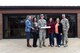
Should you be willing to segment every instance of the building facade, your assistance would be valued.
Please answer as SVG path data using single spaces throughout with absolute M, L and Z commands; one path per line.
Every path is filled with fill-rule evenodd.
M 39 15 L 42 14 L 44 14 L 46 20 L 47 20 L 51 17 L 52 17 L 54 21 L 55 21 L 55 20 L 57 17 L 61 19 L 62 17 L 61 16 L 62 14 L 66 14 L 66 18 L 68 18 L 70 25 L 69 33 L 69 37 L 76 37 L 80 38 L 80 27 L 79 29 L 80 25 L 80 6 L 0 6 L 0 39 L 9 38 L 24 38 L 25 37 L 24 26 L 25 28 L 24 22 L 25 18 L 29 15 L 32 15 L 32 17 L 37 17 L 37 19 L 39 19 Z

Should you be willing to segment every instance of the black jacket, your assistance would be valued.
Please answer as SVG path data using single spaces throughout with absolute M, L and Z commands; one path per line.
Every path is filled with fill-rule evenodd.
M 63 32 L 63 28 L 61 23 L 59 23 L 58 30 L 59 33 L 62 33 Z
M 32 26 L 34 29 L 34 31 L 32 28 L 32 32 L 38 33 L 39 29 L 38 26 L 34 25 L 36 24 L 34 22 Z
M 61 23 L 59 23 L 58 30 L 58 32 L 59 34 L 63 32 L 63 28 Z

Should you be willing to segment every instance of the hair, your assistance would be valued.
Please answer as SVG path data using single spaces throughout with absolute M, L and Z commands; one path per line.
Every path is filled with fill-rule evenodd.
M 51 16 L 48 21 L 50 21 L 51 17 L 52 18 L 52 22 L 53 22 L 53 18 Z
M 37 18 L 35 17 L 33 18 L 33 22 L 35 22 L 34 19 L 36 18 L 36 22 L 37 22 Z
M 58 19 L 60 18 L 56 18 L 56 20 Z
M 57 23 L 57 19 L 61 20 L 58 18 L 56 18 L 56 22 L 54 23 Z M 59 22 L 60 22 L 60 21 L 59 20 Z
M 32 15 L 26 15 L 26 19 L 30 18 L 28 17 Z

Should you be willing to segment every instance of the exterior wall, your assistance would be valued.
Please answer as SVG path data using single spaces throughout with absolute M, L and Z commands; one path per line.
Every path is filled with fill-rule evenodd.
M 0 14 L 0 39 L 4 38 L 3 37 L 3 26 L 2 21 L 3 23 L 2 18 L 2 14 Z
M 0 13 L 4 14 L 8 14 L 19 13 L 79 13 L 80 11 L 80 10 L 76 9 L 24 9 L 20 10 L 1 10 Z
M 77 16 L 77 34 L 80 39 L 80 13 L 78 13 Z
M 23 13 L 77 13 L 77 34 L 80 39 L 80 27 L 79 29 L 80 25 L 80 9 L 24 9 L 22 10 L 1 10 L 0 13 L 0 39 L 4 38 L 3 37 L 3 28 L 2 21 L 3 23 L 2 18 L 2 14 L 15 14 L 18 13 L 16 14 Z

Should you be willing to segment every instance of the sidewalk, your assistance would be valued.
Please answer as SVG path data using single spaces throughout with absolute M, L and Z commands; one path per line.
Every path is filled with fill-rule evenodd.
M 48 48 L 49 43 L 47 38 L 46 41 L 46 45 L 47 47 L 46 47 L 38 48 L 40 47 L 35 48 L 31 47 L 31 48 L 26 47 L 26 39 L 4 39 L 0 40 L 0 53 L 80 53 L 80 39 L 78 38 L 69 38 L 69 42 L 68 47 L 64 48 L 62 45 L 60 48 L 56 47 L 49 47 Z M 32 45 L 32 38 L 30 41 Z M 39 42 L 39 41 L 38 40 L 38 42 Z

